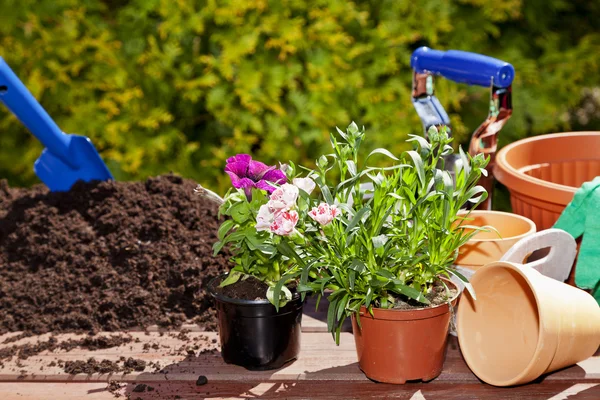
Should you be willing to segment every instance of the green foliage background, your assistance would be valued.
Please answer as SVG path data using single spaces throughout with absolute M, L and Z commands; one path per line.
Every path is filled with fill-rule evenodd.
M 410 52 L 422 44 L 438 49 L 459 49 L 487 54 L 513 63 L 518 73 L 513 88 L 514 115 L 502 133 L 501 144 L 529 135 L 597 126 L 596 110 L 591 89 L 600 84 L 600 2 L 583 0 L 460 0 L 456 1 L 238 0 L 0 0 L 0 53 L 65 132 L 88 135 L 96 145 L 117 179 L 125 180 L 174 171 L 223 192 L 229 183 L 222 169 L 226 157 L 244 151 L 268 163 L 290 160 L 311 165 L 316 154 L 327 147 L 327 135 L 335 126 L 346 127 L 352 119 L 367 127 L 368 144 L 400 153 L 406 134 L 422 132 L 410 98 L 411 71 L 409 65 Z M 0 105 L 0 177 L 8 179 L 11 185 L 29 185 L 37 181 L 31 167 L 42 149 L 39 143 Z M 487 114 L 488 90 L 437 80 L 437 95 L 451 115 L 454 134 L 463 144 Z

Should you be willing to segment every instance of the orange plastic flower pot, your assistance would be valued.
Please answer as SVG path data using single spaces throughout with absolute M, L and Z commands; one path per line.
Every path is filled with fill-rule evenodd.
M 507 187 L 510 192 L 513 212 L 531 219 L 540 231 L 552 227 L 566 206 L 572 199 L 577 189 L 585 182 L 591 180 L 600 174 L 600 132 L 570 132 L 544 135 L 521 140 L 506 146 L 497 153 L 494 175 L 497 180 Z
M 352 314 L 352 323 L 360 369 L 364 372 L 367 377 L 378 382 L 402 384 L 410 380 L 417 380 L 428 381 L 437 377 L 441 372 L 444 360 L 451 313 L 449 303 L 432 307 L 406 310 L 386 309 L 373 309 L 373 317 L 362 307 L 360 311 L 361 328 L 357 325 L 356 315 Z M 458 301 L 459 292 L 450 302 L 454 308 Z M 457 287 L 452 282 L 444 280 L 449 287 Z

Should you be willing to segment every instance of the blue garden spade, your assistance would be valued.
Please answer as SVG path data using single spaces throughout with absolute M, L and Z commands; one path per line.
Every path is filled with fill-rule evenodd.
M 93 180 L 109 180 L 113 179 L 111 174 L 93 145 L 87 137 L 63 133 L 57 125 L 27 89 L 4 60 L 0 56 L 0 100 L 28 129 L 45 147 L 41 155 L 34 164 L 34 171 L 41 181 L 45 183 L 51 191 L 68 191 L 74 183 L 80 180 L 87 182 Z

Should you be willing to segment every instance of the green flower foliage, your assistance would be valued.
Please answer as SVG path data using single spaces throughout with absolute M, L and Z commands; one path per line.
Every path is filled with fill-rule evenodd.
M 537 0 L 379 1 L 319 0 L 132 0 L 125 2 L 110 0 L 4 0 L 0 20 L 0 53 L 65 131 L 90 136 L 117 179 L 137 179 L 172 170 L 223 192 L 229 183 L 222 170 L 226 156 L 247 152 L 268 163 L 289 159 L 309 165 L 327 146 L 329 126 L 346 126 L 353 116 L 370 128 L 370 145 L 398 153 L 406 149 L 406 134 L 421 134 L 421 125 L 411 104 L 409 56 L 420 44 L 439 49 L 459 49 L 486 54 L 512 62 L 517 72 L 514 88 L 514 115 L 502 132 L 501 144 L 524 136 L 570 129 L 569 109 L 579 106 L 583 89 L 600 84 L 600 34 L 594 24 L 600 17 L 600 4 L 592 1 Z M 37 181 L 31 168 L 42 147 L 4 108 L 0 106 L 0 175 L 15 185 L 28 185 Z M 450 114 L 457 143 L 465 143 L 487 113 L 488 90 L 437 80 L 437 94 Z

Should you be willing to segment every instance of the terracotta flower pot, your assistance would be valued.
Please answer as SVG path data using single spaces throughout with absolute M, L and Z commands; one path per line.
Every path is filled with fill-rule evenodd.
M 577 189 L 585 182 L 591 180 L 600 174 L 600 132 L 572 132 L 538 136 L 517 141 L 505 147 L 498 152 L 494 169 L 494 177 L 507 187 L 510 192 L 513 212 L 533 220 L 539 231 L 552 227 L 565 207 L 572 199 Z
M 461 267 L 475 270 L 491 262 L 499 261 L 506 252 L 516 243 L 523 238 L 536 232 L 536 225 L 529 219 L 515 214 L 496 211 L 472 211 L 462 225 L 472 225 L 480 227 L 486 226 L 490 226 L 496 229 L 498 233 L 493 231 L 476 233 L 473 238 L 460 248 L 458 257 L 455 264 Z
M 448 303 L 434 307 L 409 310 L 372 309 L 374 316 L 370 315 L 363 306 L 360 311 L 361 328 L 359 328 L 355 316 L 352 316 L 352 324 L 360 368 L 368 378 L 378 382 L 402 384 L 410 380 L 430 381 L 438 376 L 441 372 L 444 360 L 450 317 L 450 308 Z M 451 300 L 452 307 L 456 306 L 459 294 Z M 452 282 L 446 280 L 448 287 L 456 287 Z
M 506 262 L 495 262 L 478 270 L 471 279 L 477 297 L 476 301 L 466 292 L 458 308 L 457 317 L 457 329 L 461 350 L 467 364 L 478 377 L 487 383 L 498 386 L 511 386 L 531 382 L 543 374 L 560 369 L 586 359 L 593 355 L 600 344 L 600 308 L 592 296 L 581 290 L 547 277 L 530 267 Z

